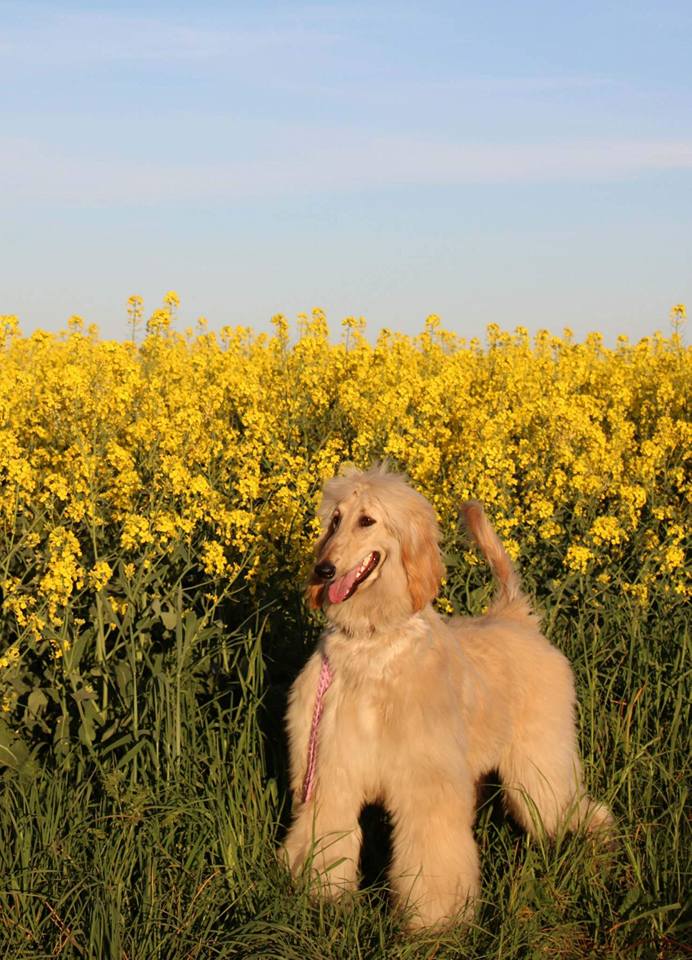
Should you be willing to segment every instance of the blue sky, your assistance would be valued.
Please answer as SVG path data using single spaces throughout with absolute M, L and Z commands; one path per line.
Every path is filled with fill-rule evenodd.
M 265 328 L 271 315 L 325 307 L 335 330 L 343 316 L 364 314 L 373 333 L 381 326 L 416 333 L 432 311 L 461 335 L 482 335 L 487 323 L 573 329 L 579 337 L 594 329 L 636 338 L 667 327 L 671 304 L 692 301 L 692 6 L 691 2 L 546 2 L 210 3 L 17 3 L 0 1 L 0 312 L 18 314 L 25 329 L 59 329 L 73 312 L 99 324 L 104 336 L 127 336 L 125 300 L 137 292 L 152 311 L 169 288 L 181 294 L 180 327 L 204 314 L 212 327 L 240 323 Z

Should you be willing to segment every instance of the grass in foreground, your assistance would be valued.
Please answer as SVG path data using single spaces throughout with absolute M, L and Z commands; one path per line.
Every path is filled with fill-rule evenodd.
M 174 644 L 160 670 L 179 682 L 170 686 L 178 700 L 160 697 L 149 726 L 159 734 L 147 747 L 110 761 L 107 756 L 51 769 L 40 757 L 3 780 L 0 813 L 0 955 L 7 958 L 70 957 L 164 958 L 267 957 L 306 960 L 321 958 L 540 958 L 681 958 L 688 955 L 684 897 L 689 883 L 690 838 L 685 809 L 689 768 L 689 649 L 682 607 L 643 621 L 625 601 L 585 605 L 578 613 L 547 595 L 543 604 L 551 638 L 571 657 L 576 670 L 581 708 L 580 727 L 588 781 L 594 795 L 611 803 L 618 821 L 619 839 L 614 853 L 594 848 L 582 836 L 568 836 L 556 844 L 532 844 L 498 813 L 499 804 L 490 800 L 481 808 L 476 829 L 483 862 L 483 903 L 472 929 L 407 936 L 401 918 L 389 910 L 383 883 L 341 904 L 317 903 L 289 879 L 274 857 L 284 800 L 284 748 L 277 730 L 288 676 L 296 666 L 278 660 L 264 669 L 260 648 L 269 635 L 287 628 L 278 615 L 223 640 L 232 696 L 200 695 L 191 672 L 180 673 Z M 166 744 L 178 738 L 179 754 L 167 752 Z

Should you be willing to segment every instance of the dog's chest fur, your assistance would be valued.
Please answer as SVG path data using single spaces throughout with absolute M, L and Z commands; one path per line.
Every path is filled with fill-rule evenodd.
M 391 688 L 399 682 L 399 661 L 405 654 L 410 642 L 408 637 L 392 637 L 379 644 L 347 637 L 338 631 L 326 638 L 325 649 L 334 678 L 325 706 L 325 728 L 331 727 L 339 741 L 351 739 L 374 750 L 385 734 L 386 725 L 391 718 L 391 704 L 396 698 L 391 696 Z
M 333 728 L 339 737 L 355 736 L 362 742 L 376 746 L 379 741 L 389 737 L 388 727 L 392 724 L 400 724 L 407 699 L 405 692 L 410 686 L 418 700 L 420 673 L 426 671 L 432 659 L 439 662 L 441 650 L 423 615 L 414 615 L 390 631 L 361 636 L 350 636 L 337 629 L 329 631 L 323 636 L 323 652 L 328 658 L 334 678 L 325 706 L 326 726 Z

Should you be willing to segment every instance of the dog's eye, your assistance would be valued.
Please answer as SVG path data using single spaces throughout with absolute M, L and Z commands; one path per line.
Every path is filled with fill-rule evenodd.
M 376 523 L 376 520 L 369 516 L 365 515 L 360 517 L 359 522 L 359 526 L 364 527 L 368 527 Z
M 332 517 L 330 525 L 330 532 L 332 533 L 338 528 L 341 518 L 339 513 L 337 511 Z

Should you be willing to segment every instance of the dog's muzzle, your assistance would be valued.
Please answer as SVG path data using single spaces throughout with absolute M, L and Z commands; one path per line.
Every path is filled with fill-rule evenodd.
M 330 581 L 335 577 L 336 569 L 334 565 L 328 561 L 324 561 L 314 566 L 314 572 L 315 576 L 319 581 L 324 582 Z
M 372 551 L 362 560 L 360 564 L 350 570 L 345 574 L 335 579 L 335 567 L 326 561 L 315 566 L 315 574 L 320 577 L 320 582 L 324 583 L 326 596 L 330 603 L 335 604 L 341 603 L 351 597 L 362 583 L 369 577 L 380 561 L 380 552 Z

